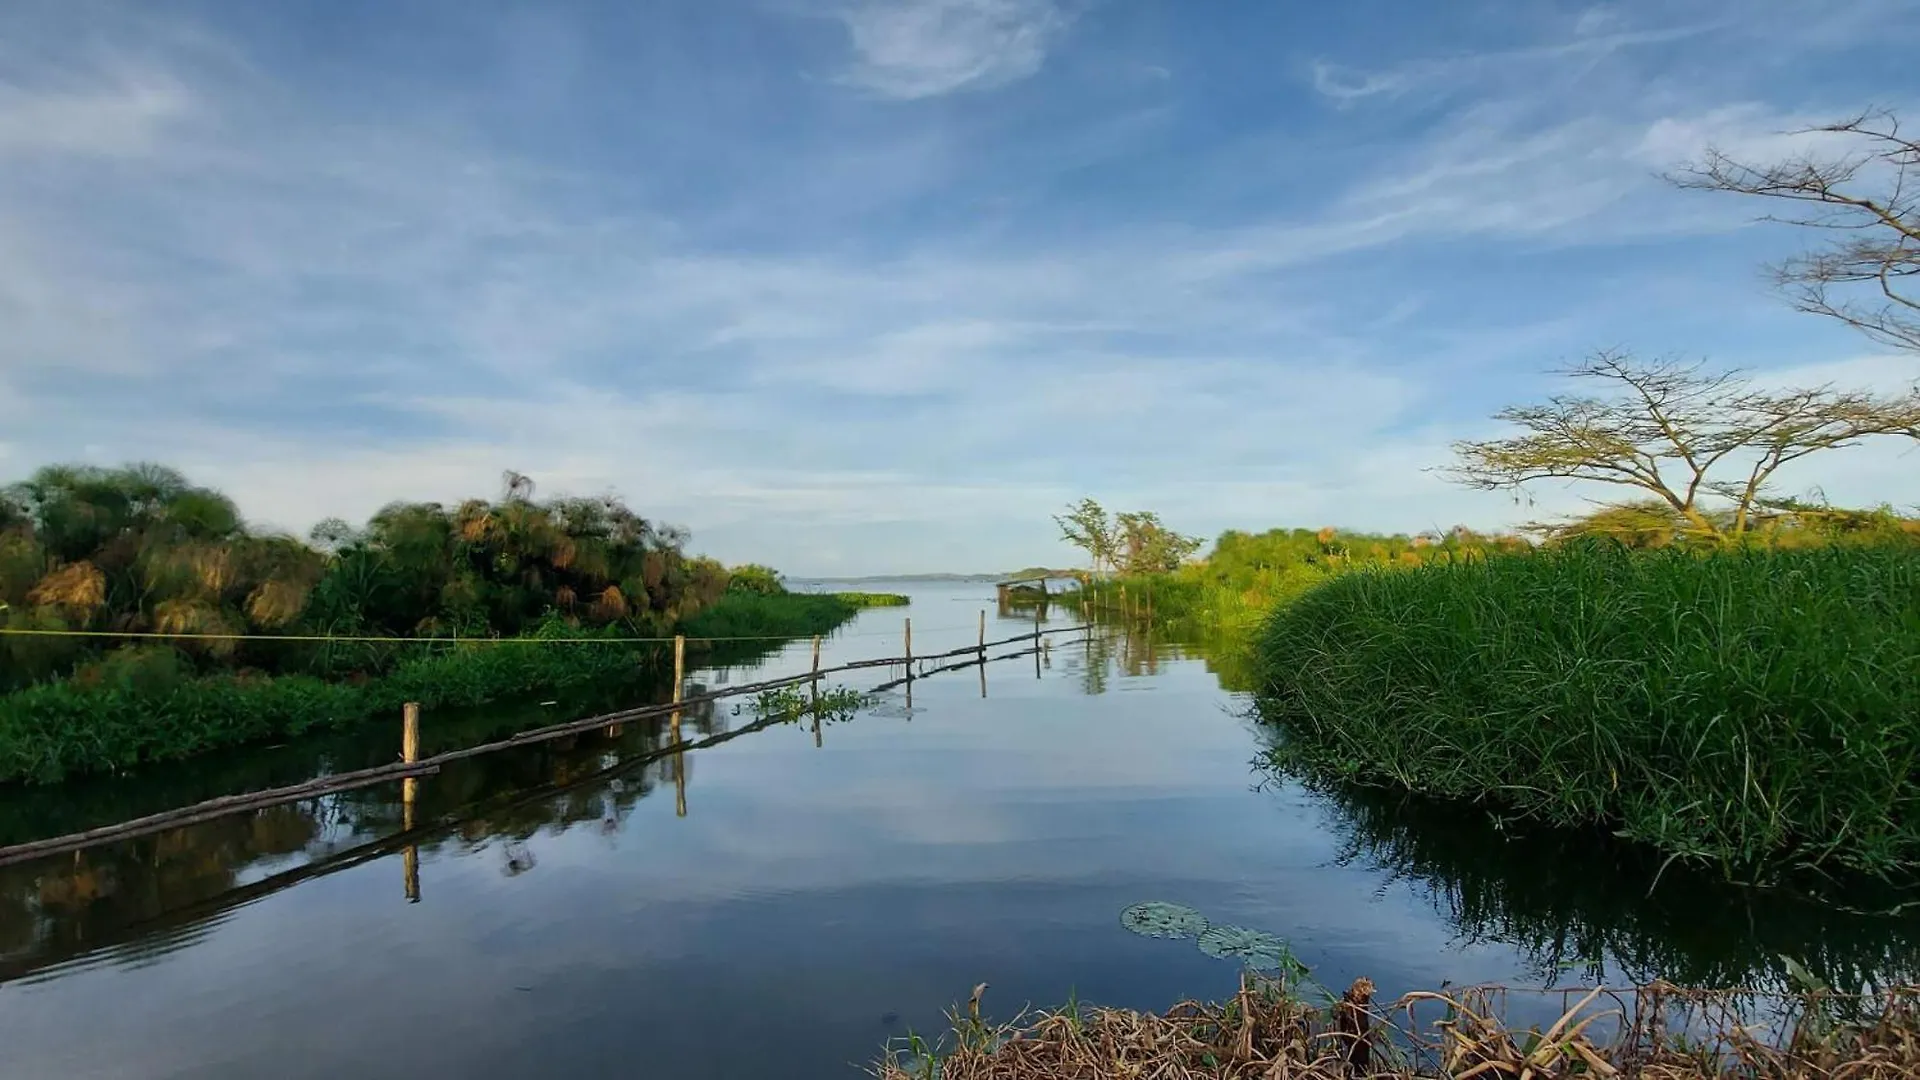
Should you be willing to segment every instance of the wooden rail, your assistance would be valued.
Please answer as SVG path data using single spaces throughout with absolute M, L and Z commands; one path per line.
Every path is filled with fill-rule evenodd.
M 827 675 L 906 664 L 909 679 L 883 684 L 875 693 L 921 676 L 913 675 L 913 664 L 971 655 L 974 660 L 934 669 L 940 671 L 990 662 L 985 650 L 992 646 L 1042 640 L 1049 634 L 1091 631 L 1090 625 L 1037 630 L 1035 632 L 924 656 L 890 657 L 851 662 L 829 669 L 815 668 L 805 673 L 726 688 L 682 699 L 678 685 L 672 702 L 606 713 L 524 731 L 504 739 L 445 752 L 422 759 L 339 773 L 294 785 L 219 798 L 102 827 L 0 848 L 0 867 L 199 823 L 229 814 L 255 810 L 398 780 L 406 780 L 436 773 L 444 765 L 472 757 L 561 738 L 638 719 L 680 713 L 691 705 L 811 682 Z M 682 742 L 677 722 L 666 753 L 698 748 Z M 417 729 L 409 736 L 403 719 L 403 747 L 417 747 Z M 1021 656 L 1039 652 L 1039 646 L 1010 655 Z

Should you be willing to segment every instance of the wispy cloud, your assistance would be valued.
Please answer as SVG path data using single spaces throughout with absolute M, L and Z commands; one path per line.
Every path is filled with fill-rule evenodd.
M 1308 69 L 1313 88 L 1322 96 L 1343 103 L 1379 96 L 1393 97 L 1418 89 L 1437 93 L 1455 91 L 1474 81 L 1578 61 L 1592 62 L 1632 48 L 1675 42 L 1702 35 L 1728 25 L 1723 20 L 1642 30 L 1607 30 L 1622 20 L 1618 12 L 1611 9 L 1590 9 L 1577 20 L 1570 39 L 1516 48 L 1447 55 L 1414 61 L 1382 70 L 1368 70 L 1324 60 L 1315 61 Z
M 1219 76 L 1221 38 L 1129 24 L 1127 4 L 1083 9 L 1028 0 L 846 5 L 793 49 L 707 57 L 721 68 L 642 78 L 620 63 L 622 42 L 564 28 L 512 44 L 525 72 L 564 60 L 572 81 L 517 126 L 467 97 L 490 52 L 400 74 L 359 62 L 418 91 L 369 102 L 342 91 L 339 70 L 208 28 L 157 22 L 138 5 L 89 2 L 85 29 L 46 5 L 40 22 L 0 13 L 0 117 L 0 148 L 0 423 L 11 474 L 50 460 L 162 458 L 227 489 L 261 522 L 300 531 L 320 516 L 361 517 L 389 499 L 450 499 L 493 488 L 505 467 L 531 472 L 547 491 L 622 491 L 647 513 L 692 526 L 702 549 L 800 572 L 1018 565 L 1050 558 L 1049 512 L 1079 493 L 1161 510 L 1185 530 L 1324 522 L 1383 528 L 1498 524 L 1530 513 L 1422 473 L 1499 405 L 1540 388 L 1538 370 L 1600 342 L 1729 354 L 1763 367 L 1833 356 L 1833 330 L 1777 307 L 1755 283 L 1746 209 L 1667 189 L 1653 174 L 1713 142 L 1765 151 L 1821 97 L 1805 86 L 1667 84 L 1658 95 L 1592 95 L 1577 65 L 1534 61 L 1565 44 L 1572 16 L 1519 56 L 1526 80 L 1458 80 L 1460 101 L 1330 112 L 1277 73 Z M 1063 65 L 1045 95 L 964 94 L 1038 72 L 1066 33 L 1124 54 L 1109 64 Z M 1658 50 L 1633 48 L 1631 11 L 1585 28 L 1629 74 L 1649 79 Z M 1364 56 L 1363 44 L 1241 14 L 1240 37 L 1289 31 L 1322 56 Z M 1114 43 L 1146 39 L 1179 79 L 1114 78 L 1143 59 Z M 644 28 L 689 49 L 713 35 L 679 11 Z M 847 58 L 861 94 L 802 76 Z M 946 95 L 937 108 L 900 108 L 895 99 Z M 1441 47 L 1476 53 L 1466 31 Z
M 920 99 L 966 89 L 989 89 L 1029 77 L 1040 70 L 1055 39 L 1071 24 L 1072 16 L 1055 0 L 857 0 L 836 13 L 848 33 L 857 60 L 839 76 L 844 83 L 897 99 Z

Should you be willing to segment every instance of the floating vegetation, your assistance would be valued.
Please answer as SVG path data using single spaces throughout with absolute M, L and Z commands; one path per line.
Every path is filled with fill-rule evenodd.
M 1193 908 L 1171 902 L 1151 901 L 1135 904 L 1125 909 L 1120 916 L 1121 925 L 1131 932 L 1148 937 L 1176 939 L 1201 937 L 1208 929 L 1210 924 L 1206 917 Z
M 1248 969 L 1257 971 L 1294 970 L 1301 967 L 1284 940 L 1267 932 L 1235 926 L 1210 926 L 1197 936 L 1197 945 L 1203 953 L 1217 958 L 1239 960 Z
M 842 687 L 821 689 L 817 693 L 794 686 L 784 686 L 760 692 L 751 701 L 735 705 L 732 712 L 737 716 L 747 711 L 760 720 L 792 722 L 808 718 L 817 718 L 826 722 L 840 722 L 849 720 L 868 703 L 867 695 Z

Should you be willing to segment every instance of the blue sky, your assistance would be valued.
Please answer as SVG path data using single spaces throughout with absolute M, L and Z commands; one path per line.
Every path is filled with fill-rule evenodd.
M 1454 439 L 1494 434 L 1493 410 L 1558 388 L 1547 371 L 1600 346 L 1695 356 L 1783 378 L 1898 387 L 1920 368 L 1776 298 L 1760 268 L 1806 242 L 1735 198 L 1671 190 L 1655 176 L 1712 144 L 1765 158 L 1797 147 L 1777 132 L 1884 104 L 1920 119 L 1920 6 L 1906 0 L 1715 0 L 1312 4 L 1231 0 L 660 0 L 653 3 L 287 0 L 267 4 L 13 0 L 0 20 L 0 478 L 55 460 L 162 459 L 230 492 L 260 525 L 300 530 L 329 514 L 361 519 L 386 501 L 491 495 L 508 467 L 533 475 L 545 493 L 618 491 L 644 512 L 691 527 L 698 549 L 804 573 L 995 569 L 1069 558 L 1047 516 L 1080 494 L 1158 511 L 1185 532 L 1320 524 L 1399 530 L 1506 524 L 1577 505 L 1578 493 L 1548 488 L 1532 507 L 1451 487 L 1430 473 Z M 1873 446 L 1810 462 L 1785 485 L 1847 502 L 1920 503 L 1920 471 L 1906 446 Z

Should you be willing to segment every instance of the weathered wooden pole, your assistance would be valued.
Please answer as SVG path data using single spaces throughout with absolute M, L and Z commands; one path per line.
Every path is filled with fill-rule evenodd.
M 911 623 L 911 617 L 906 617 L 904 624 L 905 665 L 906 669 L 905 690 L 905 698 L 907 710 L 907 722 L 911 719 L 913 681 L 914 680 Z
M 684 818 L 687 814 L 686 788 L 687 784 L 686 768 L 687 764 L 684 749 L 674 753 L 674 764 L 676 795 L 676 816 Z
M 420 707 L 417 702 L 408 702 L 403 705 L 403 724 L 401 758 L 403 762 L 411 764 L 419 761 L 419 731 Z
M 418 849 L 416 845 L 408 845 L 403 851 L 403 882 L 406 899 L 410 903 L 418 903 L 421 898 Z
M 419 761 L 419 704 L 414 701 L 403 704 L 402 761 L 410 764 Z M 420 896 L 418 850 L 416 845 L 408 845 L 403 852 L 403 887 L 408 903 L 418 903 Z M 411 832 L 415 827 L 418 780 L 412 776 L 403 780 L 402 790 L 403 832 Z
M 813 678 L 811 682 L 812 712 L 812 732 L 816 748 L 822 747 L 822 732 L 819 711 L 819 681 L 821 638 L 817 635 L 812 638 L 812 666 Z
M 684 635 L 676 635 L 674 641 L 674 678 L 672 690 L 672 702 L 677 705 L 683 700 L 685 645 Z M 672 741 L 677 744 L 681 741 L 681 729 L 682 713 L 677 708 L 671 715 L 671 731 Z
M 986 669 L 986 613 L 983 608 L 979 613 L 978 626 L 978 641 L 977 648 L 980 690 L 982 699 L 987 698 Z
M 401 755 L 403 763 L 412 764 L 419 760 L 419 737 L 420 707 L 417 702 L 403 703 L 403 726 Z M 402 794 L 403 804 L 403 827 L 410 830 L 413 826 L 414 807 L 417 796 L 418 778 L 409 777 L 403 780 Z

